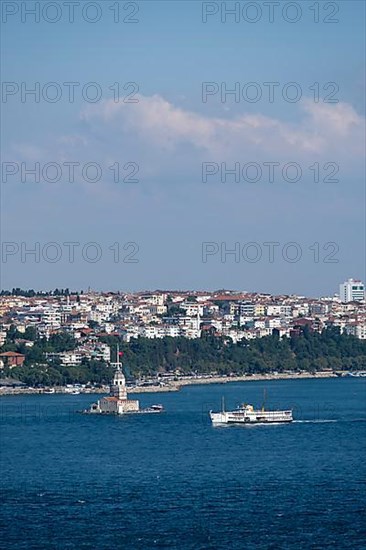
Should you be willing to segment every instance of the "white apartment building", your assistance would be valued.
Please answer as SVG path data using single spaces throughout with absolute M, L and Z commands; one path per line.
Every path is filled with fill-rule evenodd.
M 219 312 L 219 306 L 215 304 L 207 303 L 209 304 L 205 304 L 203 310 L 203 315 L 211 315 L 218 314 Z
M 183 316 L 185 317 L 179 317 L 178 320 L 178 325 L 180 328 L 189 329 L 193 329 L 198 330 L 200 325 L 200 319 L 195 317 Z
M 51 328 L 56 329 L 61 327 L 61 314 L 60 310 L 52 307 L 48 307 L 50 308 L 45 308 L 41 315 L 42 322 L 47 326 Z
M 309 313 L 309 304 L 306 303 L 302 304 L 297 304 L 299 303 L 295 304 L 292 310 L 292 317 L 297 318 L 295 317 L 303 316 L 307 316 Z
M 271 328 L 269 329 L 280 328 L 281 326 L 281 319 L 277 317 L 270 317 L 272 318 L 267 318 L 265 322 L 265 328 Z
M 55 360 L 60 360 L 61 364 L 65 366 L 76 366 L 81 364 L 82 359 L 82 355 L 80 352 L 76 351 L 66 351 L 68 352 L 54 353 L 47 353 L 46 355 L 48 359 Z
M 195 328 L 183 327 L 181 330 L 181 335 L 185 337 L 186 338 L 193 339 L 200 338 L 201 334 L 201 330 Z
M 270 304 L 272 305 L 267 305 L 266 310 L 266 315 L 270 317 L 271 316 L 280 316 L 281 314 L 281 309 L 283 306 L 275 304 Z
M 128 342 L 130 342 L 131 338 L 138 338 L 139 334 L 139 327 L 135 326 L 130 326 L 132 327 L 128 327 L 126 330 L 122 331 L 122 335 L 123 341 Z
M 193 303 L 195 302 L 187 302 L 189 301 L 185 302 L 180 305 L 180 309 L 184 310 L 186 315 L 189 316 L 196 316 L 198 315 L 202 316 L 204 307 L 203 304 Z
M 292 315 L 292 306 L 290 305 L 281 305 L 280 308 L 280 313 L 282 317 L 291 317 Z
M 138 331 L 138 335 L 144 338 L 158 338 L 158 327 L 156 326 L 141 326 Z
M 246 339 L 246 333 L 243 331 L 233 330 L 229 330 L 226 334 L 226 336 L 230 337 L 232 340 L 235 345 L 238 341 L 240 341 Z
M 140 299 L 151 305 L 160 306 L 164 306 L 165 296 L 164 294 L 145 294 L 140 297 Z
M 94 321 L 95 322 L 99 324 L 101 324 L 105 317 L 102 312 L 93 309 L 89 312 L 88 316 L 88 320 Z
M 149 306 L 148 309 L 152 315 L 162 315 L 166 313 L 167 312 L 167 308 L 165 305 L 161 304 L 153 304 Z
M 142 337 L 151 339 L 158 338 L 163 338 L 167 336 L 173 337 L 177 337 L 181 335 L 182 329 L 176 325 L 164 325 L 160 326 L 145 326 L 139 327 L 138 335 Z M 187 327 L 187 330 L 193 330 L 189 327 Z
M 348 334 L 355 336 L 357 338 L 364 340 L 366 339 L 366 322 L 361 323 L 355 322 L 349 324 L 345 326 L 344 331 Z
M 260 338 L 271 335 L 272 333 L 272 329 L 265 327 L 267 328 L 261 328 L 256 331 L 257 338 L 258 337 Z
M 351 278 L 339 285 L 339 292 L 340 298 L 342 302 L 361 301 L 365 299 L 365 287 L 363 282 L 359 280 L 355 280 Z
M 313 315 L 323 315 L 329 312 L 330 306 L 329 308 L 329 304 L 325 303 L 317 302 L 313 302 L 315 303 L 310 304 L 310 314 Z
M 237 313 L 239 316 L 243 316 L 252 317 L 255 315 L 255 304 L 250 302 L 242 302 L 238 303 L 238 309 Z
M 93 358 L 97 359 L 102 360 L 108 363 L 111 361 L 111 351 L 110 347 L 106 344 L 105 343 L 101 343 L 95 348 L 93 353 L 92 354 Z
M 247 323 L 251 323 L 249 322 L 253 321 L 253 317 L 252 316 L 248 316 L 240 315 L 238 318 L 238 322 L 239 326 L 242 326 L 246 324 Z

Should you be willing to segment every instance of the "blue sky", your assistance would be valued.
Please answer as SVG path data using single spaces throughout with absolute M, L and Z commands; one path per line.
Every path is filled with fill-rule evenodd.
M 56 82 L 62 97 L 53 104 L 41 97 L 37 104 L 30 95 L 22 103 L 20 91 L 2 98 L 2 161 L 18 167 L 20 172 L 2 179 L 2 240 L 6 245 L 2 260 L 2 287 L 126 289 L 167 288 L 230 288 L 278 293 L 329 294 L 335 292 L 339 282 L 351 276 L 364 278 L 364 52 L 364 2 L 339 2 L 338 23 L 324 23 L 324 17 L 331 17 L 329 3 L 319 2 L 320 23 L 314 23 L 311 2 L 297 2 L 303 12 L 299 21 L 291 24 L 280 13 L 286 3 L 281 2 L 273 23 L 269 23 L 265 6 L 258 2 L 263 14 L 257 23 L 221 21 L 220 12 L 202 22 L 202 2 L 139 2 L 138 23 L 114 23 L 109 0 L 98 4 L 103 14 L 96 24 L 85 22 L 76 8 L 74 24 L 69 22 L 66 8 L 60 1 L 61 19 L 55 23 L 22 21 L 20 13 L 9 15 L 2 25 L 2 80 L 26 88 Z M 51 162 L 63 168 L 60 180 L 54 184 L 43 177 L 38 184 L 29 176 L 21 177 L 21 164 L 30 169 L 37 161 L 42 167 Z M 263 172 L 258 182 L 229 177 L 221 183 L 221 162 L 229 168 L 255 163 Z M 239 102 L 229 95 L 224 102 L 218 93 L 202 101 L 202 82 L 213 82 L 231 89 L 239 82 Z M 137 182 L 114 182 L 111 167 L 118 162 L 124 177 L 132 164 L 138 165 Z M 86 102 L 79 90 L 88 82 L 96 82 L 103 95 L 97 103 Z M 98 163 L 103 174 L 98 182 L 85 181 L 80 170 L 88 162 Z M 282 170 L 289 162 L 301 167 L 301 179 L 292 183 L 284 179 Z M 301 92 L 301 99 L 294 104 L 284 100 L 281 93 L 291 81 Z M 137 103 L 123 103 L 124 85 L 132 81 L 138 85 Z M 246 85 L 253 82 L 263 95 L 255 104 L 247 100 Z M 90 242 L 96 243 L 101 259 L 93 263 L 83 248 Z M 202 183 L 202 163 L 218 166 L 218 173 Z M 266 162 L 280 165 L 274 182 L 268 183 Z M 78 162 L 75 181 L 71 184 L 64 162 Z M 138 245 L 137 263 L 127 263 L 130 243 Z M 78 82 L 73 103 L 69 103 L 66 82 Z M 77 242 L 74 262 L 70 263 L 66 242 Z M 268 82 L 276 82 L 274 102 L 268 101 Z M 120 100 L 115 103 L 110 85 L 119 82 Z M 121 252 L 118 263 L 110 247 L 118 241 Z M 276 243 L 273 261 L 269 258 L 267 242 Z M 40 246 L 40 256 L 25 254 L 25 250 Z M 334 182 L 327 181 L 335 165 L 340 168 Z M 203 262 L 201 250 L 217 250 Z M 314 101 L 314 83 L 319 82 L 319 102 Z M 120 1 L 123 17 L 133 8 Z M 314 182 L 314 165 L 319 166 L 320 182 Z M 337 103 L 323 102 L 331 91 Z M 296 263 L 289 260 L 294 253 L 302 255 Z M 261 252 L 255 263 L 249 251 Z M 241 254 L 224 256 L 225 248 Z M 62 256 L 52 263 L 53 252 Z M 53 250 L 47 243 L 57 243 Z

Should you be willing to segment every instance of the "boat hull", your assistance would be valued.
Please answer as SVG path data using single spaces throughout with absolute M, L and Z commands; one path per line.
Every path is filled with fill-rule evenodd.
M 225 412 L 214 412 L 210 411 L 209 415 L 211 420 L 214 425 L 233 424 L 247 425 L 262 424 L 267 424 L 290 423 L 293 421 L 292 412 L 291 410 L 285 411 L 252 411 L 250 412 L 237 410 L 239 411 Z

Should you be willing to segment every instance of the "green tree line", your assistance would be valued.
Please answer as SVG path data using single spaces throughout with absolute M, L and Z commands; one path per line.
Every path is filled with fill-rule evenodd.
M 137 338 L 127 343 L 115 336 L 105 336 L 100 339 L 111 346 L 113 362 L 117 343 L 124 354 L 122 359 L 126 377 L 131 379 L 147 376 L 155 376 L 160 373 L 179 371 L 186 374 L 196 373 L 203 374 L 215 373 L 224 375 L 231 374 L 249 374 L 291 371 L 305 371 L 314 373 L 323 369 L 342 370 L 362 370 L 366 368 L 366 342 L 349 335 L 341 334 L 337 328 L 328 328 L 319 333 L 304 328 L 299 335 L 289 338 L 279 338 L 277 334 L 254 340 L 244 340 L 235 344 L 227 337 L 219 337 L 210 332 L 204 333 L 200 339 L 172 338 L 155 339 Z M 10 350 L 24 353 L 26 358 L 24 366 L 11 369 L 3 369 L 2 375 L 11 376 L 31 385 L 41 384 L 46 385 L 73 383 L 109 383 L 113 373 L 111 367 L 102 362 L 84 360 L 80 366 L 66 367 L 56 362 L 50 362 L 46 357 L 46 352 L 57 352 L 75 349 L 76 342 L 69 334 L 63 333 L 53 335 L 47 340 L 38 338 L 31 332 L 26 335 L 35 342 L 32 348 L 14 342 L 18 337 L 25 338 L 26 334 L 20 334 L 13 330 L 1 350 L 6 351 Z
M 149 376 L 162 372 L 172 372 L 179 370 L 184 373 L 191 373 L 248 374 L 290 371 L 302 371 L 315 372 L 323 369 L 342 370 L 357 370 L 366 368 L 366 342 L 349 335 L 341 334 L 337 328 L 324 329 L 321 333 L 311 332 L 306 327 L 300 335 L 290 338 L 279 338 L 277 334 L 253 340 L 243 340 L 234 344 L 230 338 L 206 334 L 199 339 L 174 338 L 168 337 L 161 339 L 132 339 L 128 344 L 113 336 L 103 337 L 103 341 L 114 347 L 118 343 L 124 354 L 123 360 L 132 376 Z
M 0 296 L 13 296 L 32 297 L 61 296 L 78 295 L 78 292 L 71 292 L 68 288 L 64 289 L 60 289 L 56 288 L 55 290 L 45 291 L 35 291 L 34 289 L 30 289 L 26 290 L 18 287 L 16 288 L 12 288 L 12 290 L 0 290 Z M 82 290 L 79 294 L 83 294 Z

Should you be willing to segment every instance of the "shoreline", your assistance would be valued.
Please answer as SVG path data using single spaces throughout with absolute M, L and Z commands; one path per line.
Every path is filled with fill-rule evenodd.
M 278 375 L 270 374 L 246 376 L 234 376 L 230 377 L 220 376 L 216 376 L 208 378 L 203 378 L 185 379 L 173 382 L 168 385 L 160 387 L 156 386 L 146 387 L 139 387 L 129 390 L 129 393 L 154 393 L 170 391 L 178 391 L 185 386 L 213 384 L 222 384 L 243 382 L 260 381 L 286 380 L 299 379 L 316 379 L 337 378 L 342 377 L 334 372 L 319 372 L 314 374 L 307 373 L 279 374 Z M 345 372 L 340 374 L 345 375 L 348 373 Z
M 154 393 L 176 392 L 185 386 L 215 384 L 221 384 L 258 381 L 288 380 L 309 379 L 320 379 L 344 377 L 349 372 L 342 371 L 337 373 L 325 371 L 314 373 L 292 373 L 266 374 L 258 374 L 228 377 L 224 376 L 215 376 L 207 378 L 188 378 L 170 382 L 162 386 L 158 385 L 150 386 L 139 386 L 127 389 L 129 394 Z M 59 394 L 68 395 L 105 394 L 109 392 L 109 385 L 102 388 L 93 388 L 85 390 L 81 390 L 79 394 L 72 394 L 68 388 L 59 386 L 51 388 L 54 392 L 50 394 L 40 389 L 34 388 L 10 388 L 4 387 L 0 388 L 0 396 L 23 395 L 54 395 Z

